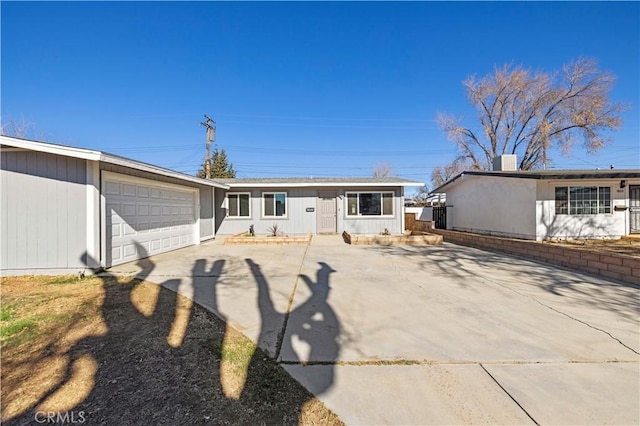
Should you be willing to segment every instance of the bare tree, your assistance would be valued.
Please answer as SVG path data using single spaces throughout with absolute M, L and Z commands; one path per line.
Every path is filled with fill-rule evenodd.
M 554 145 L 567 154 L 579 140 L 588 152 L 595 152 L 609 141 L 602 132 L 619 128 L 622 122 L 619 114 L 627 108 L 621 103 L 613 104 L 607 99 L 615 81 L 614 75 L 599 70 L 595 60 L 580 58 L 564 66 L 561 73 L 532 72 L 521 67 L 505 66 L 482 78 L 468 77 L 463 83 L 466 88 L 468 101 L 478 110 L 481 130 L 477 132 L 461 124 L 461 119 L 445 114 L 438 114 L 437 119 L 440 127 L 459 148 L 459 160 L 468 162 L 471 169 L 489 169 L 495 156 L 505 154 L 517 154 L 520 161 L 519 168 L 523 170 L 542 168 L 548 163 L 548 150 Z
M 429 195 L 429 188 L 425 185 L 421 187 L 417 191 L 412 198 L 412 201 L 417 205 L 422 206 L 426 204 L 426 201 Z
M 387 177 L 391 175 L 392 170 L 392 166 L 388 163 L 384 161 L 383 161 L 373 165 L 373 177 L 379 178 L 382 177 Z
M 451 163 L 445 166 L 438 166 L 433 169 L 431 175 L 431 179 L 433 187 L 436 188 L 440 186 L 454 177 L 471 167 L 467 164 L 460 160 L 456 160 Z
M 27 122 L 24 118 L 20 120 L 16 120 L 4 118 L 5 119 L 0 119 L 0 134 L 7 136 L 15 137 L 20 138 L 25 138 L 33 137 L 34 127 L 35 129 L 34 123 Z

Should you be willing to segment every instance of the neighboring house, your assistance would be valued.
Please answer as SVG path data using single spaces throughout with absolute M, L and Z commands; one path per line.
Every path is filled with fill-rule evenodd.
M 515 168 L 515 158 L 506 161 L 500 157 L 494 166 L 495 171 L 470 171 L 464 172 L 434 190 L 433 193 L 446 193 L 447 203 L 446 229 L 535 240 L 617 238 L 634 233 L 640 233 L 640 170 L 563 170 L 527 171 L 505 170 L 510 163 Z
M 91 268 L 108 267 L 199 243 L 218 234 L 226 235 L 248 230 L 252 223 L 257 233 L 266 233 L 266 228 L 276 223 L 286 233 L 338 233 L 344 230 L 354 233 L 378 233 L 387 229 L 393 233 L 401 233 L 403 228 L 403 190 L 405 186 L 421 186 L 421 183 L 389 178 L 375 179 L 238 179 L 225 182 L 202 179 L 104 152 L 0 136 L 0 274 L 76 273 Z

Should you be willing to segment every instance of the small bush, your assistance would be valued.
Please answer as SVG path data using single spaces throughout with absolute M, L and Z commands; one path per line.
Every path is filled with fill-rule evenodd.
M 267 232 L 268 230 L 270 236 L 275 237 L 282 235 L 282 231 L 278 224 L 274 224 L 273 226 L 267 229 Z

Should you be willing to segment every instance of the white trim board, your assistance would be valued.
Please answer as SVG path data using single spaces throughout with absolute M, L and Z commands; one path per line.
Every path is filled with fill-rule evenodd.
M 229 189 L 228 185 L 215 181 L 203 179 L 138 161 L 99 151 L 53 144 L 15 138 L 4 136 L 0 136 L 0 142 L 2 145 L 34 151 L 81 159 L 102 162 L 132 168 L 138 170 L 174 178 L 181 180 L 208 186 L 225 189 Z

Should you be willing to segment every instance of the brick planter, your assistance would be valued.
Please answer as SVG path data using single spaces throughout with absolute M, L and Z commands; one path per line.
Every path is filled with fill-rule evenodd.
M 343 233 L 343 237 L 346 242 L 352 245 L 384 245 L 388 246 L 395 245 L 433 245 L 442 244 L 443 240 L 442 236 L 423 232 L 418 233 L 420 234 L 404 235 L 352 235 L 345 231 Z
M 304 236 L 280 236 L 276 237 L 268 236 L 248 236 L 245 232 L 225 238 L 224 243 L 226 245 L 259 245 L 263 244 L 270 245 L 307 245 L 311 243 L 312 235 L 308 234 Z

